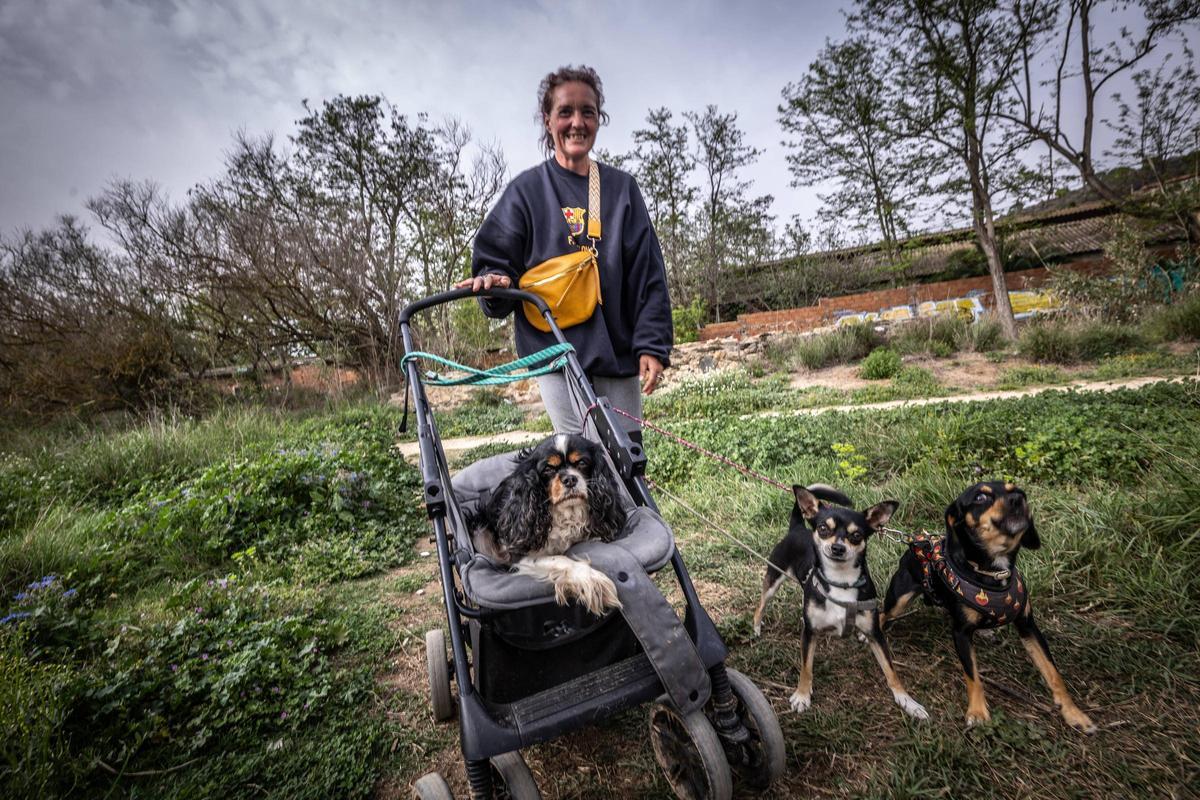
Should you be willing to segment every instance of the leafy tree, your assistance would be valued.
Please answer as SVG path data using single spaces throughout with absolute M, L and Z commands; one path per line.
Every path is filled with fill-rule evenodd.
M 793 139 L 784 143 L 791 151 L 787 157 L 795 186 L 808 186 L 833 180 L 836 190 L 820 195 L 823 219 L 849 221 L 854 228 L 877 235 L 893 258 L 898 254 L 898 240 L 908 233 L 907 221 L 923 188 L 922 170 L 929 166 L 928 159 L 919 159 L 912 141 L 903 139 L 897 132 L 882 67 L 868 39 L 860 37 L 827 45 L 799 82 L 787 84 L 783 90 L 783 104 L 779 106 L 780 125 Z
M 671 111 L 664 107 L 649 110 L 646 119 L 647 127 L 633 131 L 635 147 L 630 160 L 643 193 L 662 248 L 672 295 L 679 303 L 693 296 L 686 279 L 690 220 L 689 215 L 697 194 L 696 188 L 688 182 L 695 167 L 695 158 L 688 150 L 688 130 L 686 125 L 673 126 Z
M 1133 106 L 1123 101 L 1120 93 L 1112 95 L 1118 106 L 1117 118 L 1109 123 L 1118 136 L 1106 155 L 1124 163 L 1136 163 L 1148 171 L 1156 191 L 1138 202 L 1125 202 L 1124 208 L 1153 217 L 1171 220 L 1186 234 L 1193 249 L 1200 243 L 1200 232 L 1192 213 L 1200 204 L 1200 189 L 1195 178 L 1200 177 L 1200 84 L 1191 49 L 1184 46 L 1180 63 L 1171 65 L 1172 54 L 1168 54 L 1156 70 L 1141 70 L 1133 74 L 1136 97 Z M 1172 181 L 1168 173 L 1169 162 L 1182 157 L 1191 159 L 1191 181 Z
M 917 140 L 935 160 L 952 165 L 956 172 L 942 187 L 950 191 L 959 184 L 970 198 L 972 227 L 989 266 L 998 317 L 1007 337 L 1016 339 L 1016 327 L 1007 293 L 997 223 L 997 203 L 1014 198 L 1020 166 L 1019 155 L 1027 148 L 1029 137 L 1014 136 L 1002 124 L 1011 99 L 1009 88 L 1016 74 L 1025 30 L 1044 24 L 1044 9 L 1033 9 L 1022 15 L 1014 15 L 991 0 L 860 0 L 851 24 L 868 36 L 877 48 L 887 54 L 888 86 L 892 87 L 895 113 L 901 133 Z
M 702 279 L 708 307 L 720 322 L 723 291 L 729 267 L 749 254 L 762 252 L 761 243 L 769 241 L 772 217 L 767 213 L 773 198 L 767 196 L 747 200 L 746 193 L 751 183 L 738 177 L 740 170 L 756 161 L 762 151 L 748 144 L 743 130 L 737 126 L 737 113 L 721 114 L 715 105 L 708 105 L 704 112 L 687 112 L 684 116 L 690 123 L 695 141 L 695 160 L 702 176 L 698 229 L 700 236 L 699 274 Z

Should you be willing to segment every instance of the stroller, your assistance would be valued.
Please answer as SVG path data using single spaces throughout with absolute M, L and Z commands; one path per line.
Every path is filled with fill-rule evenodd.
M 544 300 L 528 292 L 498 288 L 478 295 L 461 288 L 409 304 L 399 318 L 406 354 L 402 362 L 415 408 L 424 502 L 434 530 L 450 641 L 449 659 L 443 630 L 434 628 L 425 635 L 429 686 L 434 717 L 441 722 L 455 715 L 450 682 L 457 683 L 461 746 L 472 798 L 541 798 L 520 749 L 564 735 L 642 703 L 650 703 L 650 737 L 655 757 L 677 797 L 722 800 L 731 797 L 734 777 L 753 788 L 765 788 L 783 773 L 784 739 L 772 707 L 749 679 L 724 665 L 727 650 L 700 602 L 667 524 L 660 515 L 643 479 L 646 455 L 619 425 L 607 399 L 597 397 Z M 474 463 L 452 479 L 422 381 L 439 382 L 435 373 L 421 374 L 416 360 L 437 357 L 414 350 L 409 321 L 415 313 L 443 303 L 481 296 L 532 302 L 548 322 L 558 345 L 486 374 L 533 375 L 560 368 L 585 412 L 584 435 L 603 446 L 628 513 L 624 534 L 611 543 L 584 542 L 571 549 L 614 578 L 623 608 L 598 617 L 576 604 L 559 606 L 549 585 L 498 567 L 475 549 L 463 519 L 515 467 L 513 454 L 499 454 Z M 670 563 L 687 607 L 682 624 L 650 576 Z M 430 772 L 413 783 L 413 796 L 425 800 L 453 798 L 443 776 Z M 535 372 L 515 372 L 537 362 L 550 362 Z

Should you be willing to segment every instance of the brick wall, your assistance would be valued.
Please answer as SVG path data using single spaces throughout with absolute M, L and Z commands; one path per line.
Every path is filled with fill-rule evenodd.
M 814 306 L 741 315 L 734 321 L 704 326 L 698 333 L 701 340 L 729 337 L 740 338 L 766 332 L 805 332 L 833 324 L 843 313 L 879 312 L 901 305 L 914 305 L 928 301 L 943 301 L 972 295 L 977 296 L 985 307 L 993 307 L 991 276 L 981 276 L 933 283 L 913 285 L 831 298 L 823 298 Z M 1049 272 L 1044 267 L 1005 274 L 1009 291 L 1038 288 L 1049 280 Z M 1094 273 L 1103 270 L 1105 263 L 1102 258 L 1070 263 L 1069 268 L 1076 271 Z

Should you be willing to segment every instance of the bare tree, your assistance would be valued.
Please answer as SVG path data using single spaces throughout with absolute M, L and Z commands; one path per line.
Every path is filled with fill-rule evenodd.
M 494 148 L 483 147 L 469 164 L 470 131 L 453 119 L 435 128 L 419 117 L 413 122 L 377 97 L 337 98 L 310 109 L 292 140 L 293 152 L 285 155 L 270 138 L 237 137 L 223 176 L 194 188 L 186 204 L 177 208 L 128 184 L 117 184 L 91 204 L 93 210 L 140 271 L 157 278 L 152 283 L 188 312 L 186 316 L 223 348 L 253 361 L 285 366 L 297 355 L 315 355 L 360 367 L 372 385 L 386 390 L 398 380 L 397 365 L 402 346 L 396 321 L 403 306 L 417 297 L 447 288 L 461 275 L 472 238 L 503 182 L 504 160 Z M 452 330 L 447 316 L 425 331 L 435 346 L 451 347 Z
M 1001 116 L 1024 130 L 1072 165 L 1087 186 L 1114 205 L 1120 205 L 1128 199 L 1130 187 L 1120 187 L 1105 177 L 1095 155 L 1099 106 L 1114 80 L 1141 64 L 1159 45 L 1200 18 L 1200 1 L 1184 0 L 1068 0 L 1061 14 L 1055 5 L 1046 6 L 1035 0 L 1015 0 L 1010 10 L 1015 18 L 1044 16 L 1048 10 L 1050 24 L 1018 25 L 1009 33 L 1016 34 L 1022 56 L 1010 84 L 1016 103 L 1015 107 L 1002 109 Z M 1123 27 L 1114 41 L 1097 42 L 1096 21 L 1117 10 L 1140 8 L 1144 19 L 1137 33 Z M 1036 56 L 1044 50 L 1052 61 L 1053 77 L 1044 82 L 1034 78 Z M 1073 97 L 1082 98 L 1083 116 L 1064 110 Z

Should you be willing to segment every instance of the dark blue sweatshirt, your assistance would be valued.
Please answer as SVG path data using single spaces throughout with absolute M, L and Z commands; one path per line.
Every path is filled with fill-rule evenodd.
M 651 354 L 666 366 L 673 341 L 672 319 L 662 253 L 643 199 L 632 175 L 600 164 L 602 238 L 598 243 L 602 303 L 590 319 L 563 331 L 566 338 L 575 347 L 583 369 L 592 376 L 625 377 L 638 375 L 640 354 Z M 472 267 L 473 275 L 492 271 L 509 275 L 515 288 L 522 272 L 550 258 L 576 251 L 578 246 L 568 241 L 567 209 L 586 233 L 588 178 L 565 169 L 552 158 L 518 175 L 509 185 L 475 237 Z M 515 314 L 515 335 L 518 354 L 524 356 L 556 343 L 553 336 L 531 326 L 522 313 Z M 486 315 L 500 319 L 516 309 L 512 301 L 480 300 Z M 580 234 L 576 240 L 587 244 L 586 235 Z

